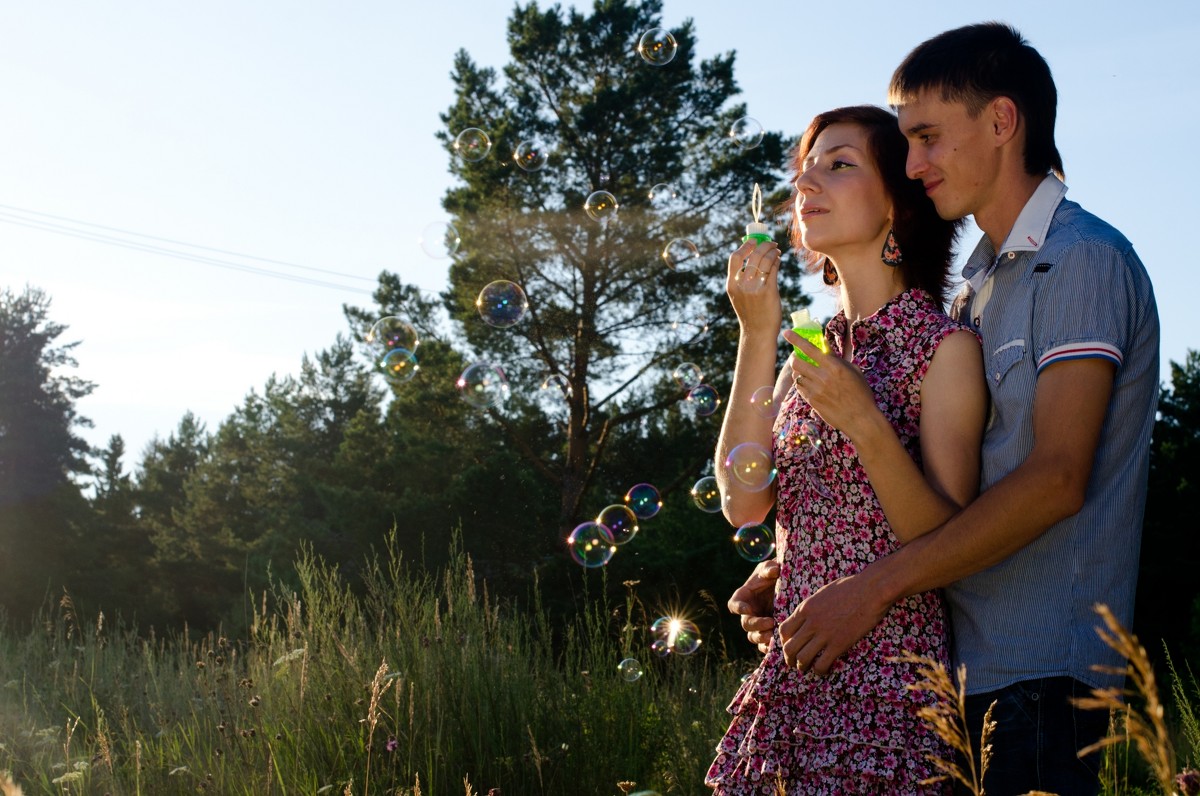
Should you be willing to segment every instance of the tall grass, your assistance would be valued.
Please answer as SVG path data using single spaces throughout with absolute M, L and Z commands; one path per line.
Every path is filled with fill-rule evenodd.
M 555 623 L 538 602 L 523 612 L 496 603 L 474 576 L 470 559 L 455 545 L 448 568 L 434 575 L 412 570 L 390 544 L 368 567 L 365 592 L 355 595 L 334 570 L 310 554 L 297 561 L 300 589 L 260 595 L 247 638 L 227 639 L 215 633 L 193 634 L 186 628 L 165 637 L 78 619 L 68 599 L 34 634 L 0 633 L 0 766 L 25 793 L 420 794 L 612 794 L 631 788 L 691 794 L 705 792 L 701 779 L 727 721 L 723 707 L 736 688 L 741 669 L 710 654 L 649 658 L 648 618 L 631 585 L 625 605 L 612 607 L 601 595 L 582 602 L 575 617 Z M 616 663 L 629 654 L 640 659 L 646 673 L 633 683 L 619 676 Z

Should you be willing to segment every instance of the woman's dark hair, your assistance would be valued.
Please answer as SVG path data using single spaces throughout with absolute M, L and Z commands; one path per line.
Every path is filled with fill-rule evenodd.
M 943 101 L 963 103 L 972 119 L 976 118 L 986 105 L 998 96 L 1009 97 L 1016 106 L 1025 125 L 1024 164 L 1027 174 L 1040 177 L 1050 171 L 1063 178 L 1063 163 L 1054 138 L 1057 97 L 1056 87 L 1048 64 L 1014 27 L 998 22 L 987 22 L 962 27 L 942 33 L 918 45 L 895 70 L 889 89 L 889 104 L 896 109 L 923 91 L 937 92 Z
M 906 167 L 908 145 L 893 114 L 876 106 L 863 105 L 839 108 L 819 114 L 811 122 L 794 150 L 793 171 L 798 176 L 818 136 L 828 127 L 835 124 L 853 124 L 866 133 L 870 155 L 882 177 L 885 190 L 894 208 L 893 231 L 904 260 L 898 267 L 906 287 L 924 289 L 940 306 L 945 306 L 950 285 L 950 275 L 955 252 L 954 245 L 962 224 L 961 220 L 948 221 L 939 217 L 932 201 L 926 196 L 922 182 L 907 178 Z M 798 250 L 803 248 L 799 220 L 793 213 L 790 231 L 792 245 Z M 821 269 L 818 259 L 814 254 L 808 258 L 807 267 L 811 274 Z

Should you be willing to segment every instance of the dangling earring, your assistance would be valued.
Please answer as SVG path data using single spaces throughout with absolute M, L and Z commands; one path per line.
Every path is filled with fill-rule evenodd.
M 894 230 L 890 228 L 881 253 L 882 262 L 887 265 L 893 267 L 900 265 L 903 261 L 903 257 L 894 234 Z
M 828 286 L 835 286 L 838 282 L 838 275 L 836 270 L 829 258 L 825 257 L 823 261 L 822 276 L 824 284 Z

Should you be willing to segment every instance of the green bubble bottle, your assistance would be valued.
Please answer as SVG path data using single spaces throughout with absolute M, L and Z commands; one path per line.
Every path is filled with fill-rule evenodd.
M 767 225 L 761 222 L 762 204 L 761 186 L 756 182 L 753 188 L 751 208 L 754 220 L 746 226 L 746 235 L 741 239 L 743 243 L 753 240 L 758 244 L 772 241 L 773 238 Z
M 793 331 L 826 354 L 829 352 L 828 345 L 825 339 L 823 328 L 820 322 L 811 317 L 808 308 L 803 308 L 792 313 L 791 316 Z M 815 365 L 816 363 L 810 357 L 803 353 L 799 347 L 793 346 L 795 354 L 800 358 Z

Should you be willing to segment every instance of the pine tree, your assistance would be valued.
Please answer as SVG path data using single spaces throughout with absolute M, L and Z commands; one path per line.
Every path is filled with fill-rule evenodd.
M 695 33 L 690 20 L 670 31 L 678 50 L 668 63 L 653 66 L 634 52 L 642 33 L 661 26 L 661 2 L 597 1 L 591 14 L 518 4 L 509 22 L 510 61 L 502 79 L 460 51 L 453 66 L 456 100 L 443 118 L 451 171 L 458 183 L 443 199 L 462 244 L 449 269 L 450 288 L 441 296 L 454 333 L 414 313 L 430 310 L 394 277 L 383 279 L 376 297 L 382 313 L 408 314 L 454 351 L 461 364 L 484 361 L 501 366 L 513 393 L 504 407 L 460 413 L 469 436 L 499 438 L 556 497 L 552 521 L 562 534 L 594 511 L 592 492 L 611 492 L 614 470 L 624 467 L 626 481 L 654 470 L 655 451 L 642 449 L 640 474 L 630 474 L 630 462 L 612 463 L 610 449 L 619 438 L 648 440 L 687 394 L 669 376 L 682 361 L 700 361 L 720 385 L 728 385 L 737 333 L 724 291 L 725 262 L 750 217 L 749 199 L 756 181 L 770 198 L 778 183 L 785 149 L 780 133 L 765 132 L 758 147 L 738 147 L 727 133 L 748 110 L 734 101 L 733 53 L 698 62 L 694 55 Z M 498 279 L 520 284 L 529 303 L 525 316 L 512 326 L 484 322 L 477 302 L 483 288 Z M 492 148 L 482 159 L 464 158 L 460 136 L 473 129 L 486 132 Z M 694 468 L 710 455 L 716 435 L 715 417 L 696 434 L 698 454 L 685 457 Z M 435 406 L 451 400 L 453 374 L 440 373 L 437 385 L 415 388 L 436 393 Z M 607 198 L 594 219 L 583 206 L 596 191 L 607 191 L 619 206 L 614 214 Z M 695 255 L 668 261 L 663 252 L 676 238 L 691 242 Z M 804 304 L 793 276 L 782 285 L 790 310 Z M 424 373 L 395 389 L 397 402 L 404 400 Z M 538 389 L 548 379 L 561 379 L 558 387 Z M 351 311 L 351 317 L 363 324 L 370 314 Z

